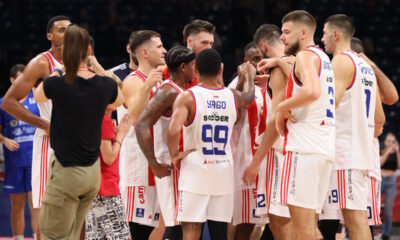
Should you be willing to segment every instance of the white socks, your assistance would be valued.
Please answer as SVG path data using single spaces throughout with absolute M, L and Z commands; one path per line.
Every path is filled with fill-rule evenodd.
M 13 240 L 23 240 L 24 239 L 24 235 L 20 235 L 12 237 L 15 239 Z

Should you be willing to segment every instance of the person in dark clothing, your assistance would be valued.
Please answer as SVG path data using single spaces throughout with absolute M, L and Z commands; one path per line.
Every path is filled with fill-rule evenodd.
M 40 216 L 42 239 L 79 239 L 82 224 L 94 198 L 98 193 L 100 185 L 100 165 L 98 159 L 100 150 L 101 134 L 101 127 L 106 107 L 110 104 L 116 108 L 123 103 L 123 97 L 115 81 L 105 75 L 105 71 L 100 68 L 95 69 L 97 64 L 89 64 L 97 73 L 93 73 L 88 67 L 88 61 L 92 51 L 89 45 L 90 37 L 87 31 L 76 25 L 69 25 L 66 31 L 63 51 L 65 71 L 65 76 L 61 69 L 56 69 L 54 73 L 40 84 L 35 92 L 35 100 L 39 103 L 51 99 L 53 104 L 50 127 L 51 146 L 54 150 L 51 160 L 47 188 L 44 195 L 42 210 Z

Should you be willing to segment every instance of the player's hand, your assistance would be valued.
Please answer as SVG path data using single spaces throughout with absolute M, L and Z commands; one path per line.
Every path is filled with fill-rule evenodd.
M 156 165 L 152 166 L 151 167 L 153 172 L 156 177 L 161 178 L 165 177 L 166 176 L 170 176 L 173 168 L 171 165 L 163 164 L 165 163 L 159 164 L 157 163 Z
M 179 152 L 173 156 L 171 156 L 171 160 L 173 167 L 174 167 L 179 170 L 181 166 L 181 162 L 186 156 L 195 151 L 197 151 L 194 149 L 189 150 L 184 152 Z
M 4 144 L 7 149 L 13 152 L 18 150 L 19 148 L 19 144 L 15 141 L 11 139 L 7 138 L 4 139 Z
M 253 161 L 250 164 L 245 170 L 243 174 L 243 175 L 242 179 L 245 184 L 249 186 L 255 183 L 257 176 L 259 172 L 260 165 L 255 164 L 253 159 Z
M 116 139 L 120 140 L 122 142 L 129 130 L 132 125 L 132 121 L 129 116 L 129 114 L 125 114 L 121 120 L 119 124 L 116 129 Z
M 281 110 L 276 112 L 276 126 L 278 133 L 282 136 L 284 136 L 286 132 L 286 120 L 288 120 L 292 122 L 292 123 L 296 123 L 297 122 L 291 115 L 289 111 L 283 111 Z
M 260 75 L 255 75 L 254 78 L 254 83 L 258 86 L 262 88 L 265 88 L 269 79 L 270 75 L 268 74 L 264 74 Z
M 88 56 L 87 63 L 89 69 L 95 73 L 99 75 L 104 75 L 106 74 L 104 69 L 98 62 L 96 57 L 92 55 L 93 56 Z
M 50 136 L 50 124 L 48 121 L 45 128 L 42 129 L 45 131 L 46 135 Z
M 149 88 L 150 89 L 151 89 L 159 83 L 162 83 L 162 72 L 161 68 L 156 68 L 158 69 L 154 69 L 150 72 L 146 81 L 145 84 L 148 84 Z

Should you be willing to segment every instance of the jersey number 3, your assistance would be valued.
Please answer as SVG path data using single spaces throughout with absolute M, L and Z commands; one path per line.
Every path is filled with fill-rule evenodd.
M 226 155 L 225 148 L 227 143 L 228 137 L 228 126 L 220 125 L 213 126 L 209 124 L 206 124 L 202 126 L 202 140 L 204 144 L 202 150 L 204 155 Z

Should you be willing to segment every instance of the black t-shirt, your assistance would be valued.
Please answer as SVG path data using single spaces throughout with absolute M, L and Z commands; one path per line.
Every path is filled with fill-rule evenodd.
M 398 165 L 397 156 L 395 152 L 390 154 L 389 154 L 387 159 L 383 165 L 382 164 L 381 169 L 390 170 L 396 171 L 398 167 Z M 382 155 L 386 152 L 383 150 L 381 150 L 381 155 Z
M 101 126 L 107 105 L 114 102 L 118 94 L 118 88 L 116 82 L 110 78 L 97 75 L 91 78 L 85 79 L 78 76 L 72 84 L 65 83 L 65 77 L 50 77 L 44 80 L 43 87 L 46 97 L 52 100 L 53 104 L 50 127 L 50 143 L 58 160 L 64 167 L 71 166 L 89 166 L 93 164 L 99 156 L 101 139 Z

